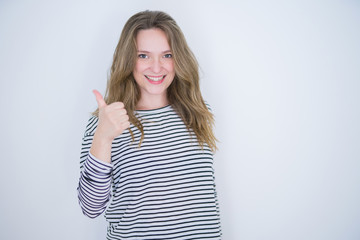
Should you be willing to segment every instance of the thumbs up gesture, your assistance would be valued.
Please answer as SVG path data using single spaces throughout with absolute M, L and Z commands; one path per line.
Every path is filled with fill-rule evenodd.
M 99 137 L 104 141 L 108 141 L 113 142 L 114 138 L 120 135 L 125 129 L 129 128 L 130 124 L 128 115 L 124 105 L 122 102 L 115 102 L 107 105 L 102 96 L 97 90 L 93 90 L 94 95 L 95 95 L 99 110 L 99 120 L 96 132 L 97 137 Z
M 99 110 L 99 119 L 97 128 L 93 138 L 92 145 L 90 149 L 91 154 L 98 159 L 108 163 L 112 162 L 111 161 L 111 152 L 112 142 L 114 138 L 118 136 L 126 129 L 130 126 L 129 119 L 127 112 L 122 102 L 115 102 L 107 105 L 102 96 L 97 90 L 93 90 L 94 95 L 95 95 Z

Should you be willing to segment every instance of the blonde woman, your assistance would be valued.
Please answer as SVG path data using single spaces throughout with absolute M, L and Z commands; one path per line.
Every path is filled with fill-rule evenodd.
M 98 91 L 94 90 L 98 108 L 88 122 L 82 144 L 80 167 L 81 171 L 78 189 L 79 202 L 84 214 L 92 218 L 96 217 L 104 212 L 108 223 L 107 239 L 182 239 L 221 239 L 220 219 L 214 179 L 213 162 L 213 152 L 216 148 L 216 140 L 212 130 L 214 119 L 200 93 L 197 61 L 187 44 L 182 32 L 174 20 L 167 13 L 156 11 L 144 11 L 134 15 L 126 23 L 115 51 L 106 93 L 104 99 Z

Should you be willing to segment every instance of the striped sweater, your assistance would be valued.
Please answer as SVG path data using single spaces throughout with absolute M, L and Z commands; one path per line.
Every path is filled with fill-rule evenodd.
M 89 152 L 98 121 L 98 117 L 92 116 L 89 120 L 83 139 L 80 161 L 80 177 L 78 189 L 79 202 L 84 214 L 92 218 L 96 217 L 104 212 L 108 223 L 107 239 L 157 240 L 164 239 L 192 240 L 197 239 L 221 239 L 220 218 L 215 186 L 212 153 L 208 146 L 200 148 L 193 133 L 189 132 L 181 119 L 170 105 L 159 109 L 135 111 L 135 113 L 142 123 L 144 128 L 144 140 L 139 148 L 140 132 L 134 125 L 130 126 L 136 141 L 132 141 L 129 130 L 125 130 L 121 135 L 113 140 L 111 154 L 111 165 L 93 157 Z

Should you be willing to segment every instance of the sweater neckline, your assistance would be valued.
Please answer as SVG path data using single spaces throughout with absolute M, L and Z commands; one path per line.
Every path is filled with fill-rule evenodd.
M 172 108 L 170 104 L 168 105 L 166 105 L 166 106 L 154 109 L 144 110 L 135 110 L 135 113 L 142 115 L 155 114 L 164 112 L 170 110 Z

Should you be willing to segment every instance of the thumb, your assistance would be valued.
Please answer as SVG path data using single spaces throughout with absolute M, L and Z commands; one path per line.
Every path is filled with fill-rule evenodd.
M 93 92 L 96 98 L 97 104 L 98 102 L 98 107 L 101 108 L 107 106 L 106 102 L 104 101 L 103 97 L 100 92 L 96 91 L 98 90 L 93 90 Z

